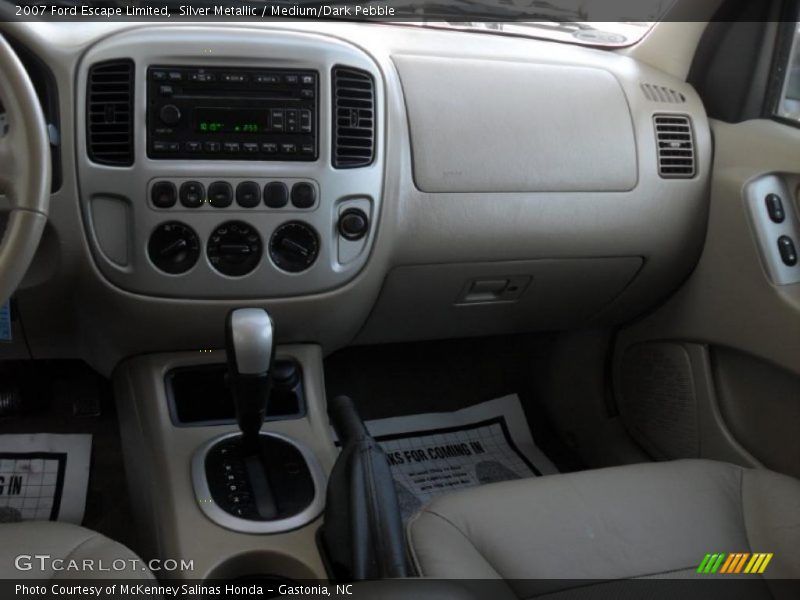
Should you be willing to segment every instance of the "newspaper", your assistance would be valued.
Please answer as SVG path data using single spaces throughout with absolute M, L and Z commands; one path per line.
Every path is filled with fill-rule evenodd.
M 437 495 L 459 489 L 495 482 L 556 473 L 557 469 L 534 443 L 518 397 L 514 394 L 449 413 L 431 413 L 367 421 L 366 426 L 385 451 L 394 477 L 403 518 L 407 519 Z
M 28 520 L 57 520 L 80 524 L 83 519 L 89 475 L 92 437 L 88 434 L 59 435 L 55 434 L 0 434 L 0 513 L 3 521 Z

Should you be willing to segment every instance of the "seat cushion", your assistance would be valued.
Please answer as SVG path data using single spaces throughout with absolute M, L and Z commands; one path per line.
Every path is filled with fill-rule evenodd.
M 80 578 L 103 579 L 115 578 L 130 579 L 154 579 L 145 563 L 126 547 L 94 531 L 68 523 L 43 521 L 28 521 L 15 523 L 0 524 L 0 579 L 73 579 Z
M 748 469 L 703 459 L 644 464 L 540 477 L 481 486 L 439 497 L 411 519 L 406 531 L 414 564 L 421 576 L 440 578 L 500 578 L 518 580 L 519 585 L 530 585 L 532 579 L 617 579 L 656 576 L 680 577 L 693 575 L 706 553 L 727 552 L 767 552 L 775 554 L 764 576 L 800 578 L 800 481 L 768 471 Z M 535 595 L 531 589 L 514 589 L 519 598 Z

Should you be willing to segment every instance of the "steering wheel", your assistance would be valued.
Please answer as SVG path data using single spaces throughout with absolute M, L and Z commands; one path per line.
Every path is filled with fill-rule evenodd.
M 3 132 L 0 124 L 0 195 L 5 194 L 6 200 L 1 207 L 8 210 L 5 230 L 0 241 L 0 303 L 5 302 L 20 284 L 34 256 L 47 220 L 51 183 L 51 170 L 49 138 L 46 124 L 35 89 L 24 67 L 4 37 L 0 33 L 0 102 L 5 110 L 8 123 L 7 132 Z

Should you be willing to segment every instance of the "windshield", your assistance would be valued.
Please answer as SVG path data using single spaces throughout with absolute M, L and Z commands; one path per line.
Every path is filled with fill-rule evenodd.
M 539 38 L 586 45 L 615 47 L 635 44 L 649 32 L 654 23 L 664 16 L 675 0 L 616 0 L 605 2 L 594 0 L 232 0 L 53 0 L 46 6 L 39 0 L 0 0 L 16 5 L 16 18 L 23 20 L 114 20 L 144 16 L 149 20 L 250 20 L 277 21 L 304 18 L 325 20 L 370 21 Z M 155 7 L 156 12 L 146 12 L 148 7 Z
M 617 47 L 635 44 L 649 32 L 656 21 L 616 22 L 557 21 L 516 22 L 409 22 L 405 24 L 413 25 L 472 31 L 540 38 L 564 42 L 588 45 Z

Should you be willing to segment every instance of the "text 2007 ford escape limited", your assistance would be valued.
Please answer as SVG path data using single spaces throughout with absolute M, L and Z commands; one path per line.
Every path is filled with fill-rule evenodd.
M 0 0 L 0 441 L 0 592 L 3 598 L 265 597 L 462 598 L 798 598 L 800 594 L 800 6 L 796 0 L 680 0 L 664 2 L 476 2 L 289 3 L 23 2 Z M 330 20 L 322 11 L 343 5 L 392 8 L 388 16 Z M 208 8 L 208 17 L 180 18 L 185 7 Z M 282 7 L 301 20 L 273 17 L 271 5 Z

